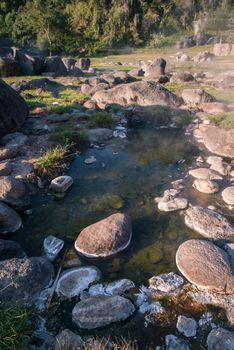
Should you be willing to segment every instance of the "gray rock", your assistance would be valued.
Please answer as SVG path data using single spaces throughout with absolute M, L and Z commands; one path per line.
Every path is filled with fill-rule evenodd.
M 90 165 L 96 163 L 97 161 L 97 160 L 94 156 L 90 156 L 90 157 L 85 159 L 84 162 L 86 165 Z
M 1 202 L 0 203 L 0 233 L 5 235 L 9 233 L 13 233 L 17 231 L 22 225 L 22 222 L 20 217 L 13 209 L 9 207 L 5 204 Z
M 90 284 L 96 282 L 100 279 L 101 275 L 100 271 L 97 268 L 88 266 L 90 267 L 86 267 L 74 268 L 64 271 L 58 281 L 56 289 L 57 294 L 69 298 L 75 297 L 81 295 L 79 294 L 88 288 Z
M 50 187 L 57 192 L 63 193 L 67 191 L 72 185 L 73 184 L 73 180 L 71 176 L 64 175 L 62 176 L 57 177 L 51 181 Z
M 227 254 L 221 249 L 211 242 L 202 240 L 194 240 L 194 239 L 185 242 L 179 246 L 176 255 L 176 263 L 179 270 L 188 280 L 202 290 L 213 291 L 219 293 L 223 293 L 230 294 L 234 292 L 234 277 L 230 263 Z
M 52 264 L 46 258 L 38 257 L 29 258 L 21 259 L 16 258 L 0 262 L 0 298 L 2 302 L 15 302 L 19 301 L 25 304 L 31 305 L 37 302 L 40 298 L 40 294 L 47 288 L 51 285 L 54 275 L 54 270 Z
M 191 349 L 186 341 L 180 338 L 173 335 L 168 335 L 165 337 L 166 349 L 167 350 L 189 350 Z
M 0 114 L 0 137 L 5 135 L 11 132 L 17 131 L 21 127 L 29 113 L 29 110 L 27 105 L 23 98 L 14 90 L 2 80 L 0 80 L 0 103 L 1 107 Z
M 182 91 L 182 97 L 185 103 L 191 106 L 195 106 L 194 107 L 198 106 L 202 103 L 211 102 L 215 102 L 216 100 L 216 99 L 204 90 L 200 89 L 186 89 Z
M 155 59 L 152 63 L 146 66 L 145 73 L 145 77 L 148 78 L 153 79 L 151 80 L 156 79 L 160 78 L 160 77 L 165 75 L 165 70 L 167 62 L 162 58 L 158 58 L 160 59 Z
M 0 142 L 4 144 L 3 145 L 10 147 L 19 147 L 25 145 L 28 140 L 28 136 L 20 132 L 16 132 L 8 134 L 1 138 Z
M 14 158 L 17 155 L 18 151 L 18 147 L 14 146 L 7 146 L 5 147 L 1 147 L 0 150 L 0 161 Z
M 219 190 L 219 186 L 216 182 L 209 180 L 200 179 L 196 179 L 193 184 L 193 187 L 197 190 L 202 193 L 209 194 L 213 194 L 218 192 Z
M 121 295 L 125 293 L 127 291 L 135 287 L 135 284 L 130 280 L 126 279 L 122 279 L 122 280 L 115 281 L 110 283 L 106 286 L 105 292 L 110 295 Z
M 62 76 L 67 74 L 67 70 L 62 60 L 59 56 L 54 56 L 50 57 L 47 57 L 44 64 L 44 68 L 45 72 L 49 73 L 50 72 L 54 73 L 58 76 Z
M 75 249 L 80 253 L 88 257 L 99 257 L 101 258 L 113 255 L 127 248 L 131 241 L 132 235 L 132 227 L 130 218 L 126 214 L 118 213 L 110 216 L 102 220 L 87 227 L 81 231 L 75 243 Z
M 178 316 L 176 327 L 178 331 L 184 335 L 186 337 L 193 337 L 196 335 L 197 331 L 197 323 L 193 318 L 189 318 L 185 316 L 180 316 L 182 315 Z
M 185 213 L 185 222 L 186 226 L 207 238 L 216 239 L 234 239 L 234 228 L 225 217 L 218 213 L 214 211 L 207 208 L 197 207 L 199 206 L 195 206 L 187 209 Z
M 208 350 L 234 350 L 234 332 L 229 331 L 223 328 L 216 328 L 211 331 L 208 336 L 207 341 Z
M 198 179 L 207 180 L 222 180 L 222 176 L 217 172 L 211 169 L 205 168 L 198 168 L 189 171 L 189 175 L 190 175 Z
M 120 296 L 108 296 L 100 295 L 98 296 L 90 297 L 78 303 L 74 308 L 72 312 L 72 320 L 78 327 L 86 329 L 93 329 L 103 327 L 108 325 L 114 322 L 126 320 L 129 317 L 134 313 L 135 309 L 131 301 L 127 299 Z
M 168 200 L 163 198 L 163 199 L 158 202 L 158 209 L 161 211 L 169 212 L 174 211 L 186 209 L 188 205 L 188 201 L 186 198 L 182 198 L 176 197 L 178 198 L 171 198 Z
M 226 243 L 223 247 L 223 248 L 226 252 L 230 260 L 231 266 L 232 264 L 233 271 L 234 273 L 234 243 Z
M 50 261 L 54 261 L 57 257 L 63 248 L 64 244 L 64 241 L 51 235 L 47 237 L 46 237 L 43 242 L 43 249 L 45 254 Z
M 26 257 L 26 253 L 22 250 L 22 248 L 18 242 L 0 239 L 0 261 L 13 258 L 24 258 Z
M 0 200 L 13 207 L 13 208 L 21 210 L 24 209 L 30 205 L 30 198 L 28 190 L 26 186 L 23 181 L 20 180 L 10 176 L 6 176 L 4 177 L 0 177 Z
M 222 192 L 222 197 L 225 203 L 229 204 L 227 205 L 232 205 L 233 207 L 234 203 L 234 186 L 232 186 L 225 188 Z
M 181 287 L 184 283 L 184 279 L 180 276 L 173 272 L 169 272 L 171 273 L 167 273 L 150 278 L 149 283 L 149 289 L 156 293 L 158 292 L 164 294 L 168 294 L 175 291 L 177 289 Z
M 198 322 L 198 326 L 202 328 L 206 328 L 212 326 L 213 318 L 212 314 L 209 312 L 205 312 L 207 313 L 204 313 L 201 317 Z
M 68 329 L 65 329 L 59 333 L 56 337 L 55 340 L 55 344 L 53 350 L 79 350 L 83 349 L 83 346 L 84 344 L 81 337 Z
M 6 160 L 8 161 L 1 161 L 0 164 L 0 176 L 6 176 L 10 175 L 12 171 L 12 167 L 10 161 Z

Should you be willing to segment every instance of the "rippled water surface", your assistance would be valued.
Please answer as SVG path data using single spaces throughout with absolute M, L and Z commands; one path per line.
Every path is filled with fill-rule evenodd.
M 147 283 L 148 278 L 156 274 L 176 270 L 175 263 L 175 252 L 181 242 L 194 236 L 192 232 L 185 227 L 179 214 L 166 214 L 158 212 L 154 197 L 161 195 L 164 190 L 170 186 L 170 182 L 181 177 L 191 163 L 192 159 L 198 152 L 196 147 L 178 130 L 143 128 L 129 132 L 127 140 L 114 139 L 102 149 L 90 148 L 77 157 L 69 171 L 74 180 L 74 184 L 72 188 L 64 199 L 56 200 L 49 194 L 38 194 L 33 197 L 33 214 L 24 220 L 24 226 L 17 237 L 30 256 L 40 254 L 43 240 L 47 235 L 52 234 L 65 240 L 67 246 L 72 246 L 80 230 L 89 225 L 119 210 L 129 214 L 133 222 L 133 239 L 129 248 L 112 259 L 103 262 L 82 260 L 85 265 L 96 265 L 102 270 L 103 280 L 109 281 L 121 278 L 130 278 L 139 286 Z M 125 335 L 149 342 L 161 335 L 151 328 L 144 328 L 144 321 L 133 317 L 130 321 L 120 325 L 108 327 L 108 334 Z M 62 319 L 65 325 L 69 324 L 72 312 L 64 310 Z M 84 165 L 84 159 L 92 155 L 98 160 L 94 165 Z M 68 310 L 74 305 L 67 306 Z

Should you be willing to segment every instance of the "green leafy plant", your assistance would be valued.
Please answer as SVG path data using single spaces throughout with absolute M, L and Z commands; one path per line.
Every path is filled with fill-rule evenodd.
M 37 174 L 44 175 L 49 175 L 51 174 L 60 168 L 66 166 L 66 158 L 68 155 L 68 146 L 66 145 L 59 145 L 54 148 L 50 150 L 45 151 L 43 155 L 38 159 L 34 165 L 35 170 Z

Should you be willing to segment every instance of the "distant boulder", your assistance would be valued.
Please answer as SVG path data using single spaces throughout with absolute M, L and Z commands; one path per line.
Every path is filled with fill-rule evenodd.
M 22 75 L 38 75 L 42 73 L 44 61 L 44 56 L 38 53 L 32 53 L 34 52 L 29 53 L 14 47 L 12 47 L 13 56 L 16 61 L 19 65 L 19 74 Z
M 145 72 L 145 76 L 146 78 L 155 79 L 159 79 L 160 77 L 165 75 L 165 70 L 167 62 L 162 58 L 161 58 L 154 60 L 151 65 L 146 66 Z
M 4 81 L 0 80 L 0 137 L 12 132 L 17 131 L 21 127 L 29 113 L 29 110 L 27 105 L 23 98 L 13 89 L 7 84 Z
M 79 63 L 79 68 L 83 70 L 89 70 L 91 64 L 91 60 L 88 58 L 80 58 Z
M 0 77 L 17 76 L 19 73 L 20 68 L 18 63 L 15 59 L 13 55 L 12 49 L 9 47 L 1 47 L 0 50 Z
M 65 65 L 60 56 L 53 56 L 51 57 L 47 57 L 44 64 L 44 70 L 45 72 L 54 73 L 58 76 L 62 76 L 67 74 L 67 70 Z
M 193 38 L 192 36 L 188 37 L 182 37 L 177 43 L 177 47 L 180 49 L 184 48 L 188 48 L 192 47 L 196 45 L 196 43 Z

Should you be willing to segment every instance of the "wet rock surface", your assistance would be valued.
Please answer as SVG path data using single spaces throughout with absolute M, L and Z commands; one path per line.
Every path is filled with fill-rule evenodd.
M 232 205 L 233 207 L 234 203 L 234 186 L 232 186 L 225 188 L 222 192 L 222 197 L 225 203 L 229 204 L 227 205 Z
M 187 342 L 184 340 L 180 338 L 175 336 L 176 335 L 168 335 L 165 337 L 166 349 L 167 350 L 189 350 L 191 349 Z
M 68 298 L 79 296 L 81 292 L 82 292 L 89 287 L 89 285 L 99 280 L 101 276 L 101 274 L 99 270 L 95 267 L 81 267 L 79 268 L 74 268 L 67 270 L 64 271 L 58 281 L 56 289 L 56 293 L 61 296 Z
M 200 179 L 196 179 L 193 184 L 193 187 L 197 190 L 202 193 L 209 194 L 213 194 L 218 192 L 219 190 L 219 186 L 216 182 L 209 180 Z
M 53 350 L 79 350 L 83 349 L 83 346 L 84 344 L 81 337 L 68 329 L 65 329 L 62 331 L 56 336 Z
M 44 253 L 50 261 L 54 261 L 56 259 L 63 248 L 64 244 L 64 241 L 51 235 L 47 237 L 46 237 L 43 242 L 43 249 Z
M 74 308 L 72 313 L 72 317 L 73 321 L 78 327 L 86 329 L 93 329 L 106 326 L 114 322 L 121 321 L 125 320 L 133 314 L 135 310 L 135 308 L 131 302 L 127 299 L 120 296 L 102 296 L 98 296 L 90 297 L 78 303 Z
M 210 209 L 195 206 L 189 208 L 185 213 L 185 222 L 186 226 L 207 238 L 216 239 L 234 239 L 234 228 L 225 217 L 218 213 Z
M 198 179 L 209 180 L 221 180 L 222 178 L 222 176 L 217 172 L 211 169 L 205 168 L 198 168 L 189 171 L 189 175 L 190 175 Z
M 4 176 L 6 177 L 0 177 L 0 200 L 16 209 L 22 210 L 30 205 L 30 200 L 29 193 L 23 181 L 13 178 L 15 177 L 8 176 Z
M 169 272 L 171 273 L 168 273 L 152 277 L 149 281 L 149 288 L 153 293 L 154 294 L 158 294 L 167 295 L 181 287 L 184 283 L 184 279 L 180 276 L 173 272 Z
M 176 263 L 179 270 L 191 283 L 195 284 L 198 288 L 206 290 L 212 290 L 217 292 L 231 294 L 234 290 L 234 277 L 228 256 L 224 251 L 209 241 L 199 240 L 189 240 L 180 245 L 176 254 Z
M 132 235 L 132 230 L 131 221 L 129 217 L 125 214 L 116 213 L 98 222 L 87 227 L 81 231 L 75 243 L 75 247 L 78 252 L 88 257 L 103 257 L 110 256 L 116 253 L 125 249 L 130 243 Z

